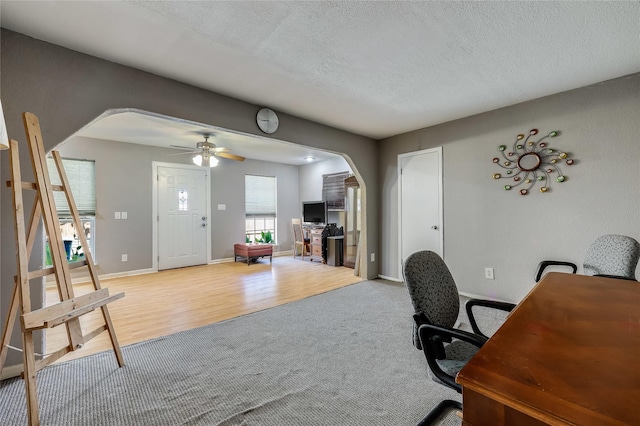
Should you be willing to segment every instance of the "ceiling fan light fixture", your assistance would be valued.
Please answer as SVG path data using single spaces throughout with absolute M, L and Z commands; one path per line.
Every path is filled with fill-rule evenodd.
M 187 154 L 192 155 L 192 161 L 194 165 L 205 167 L 216 167 L 219 163 L 218 156 L 235 161 L 244 161 L 245 157 L 231 153 L 229 148 L 215 146 L 217 145 L 208 141 L 210 135 L 203 135 L 205 140 L 197 143 L 195 149 L 177 145 L 170 145 L 171 147 L 189 151 L 182 154 Z M 180 154 L 170 154 L 173 155 L 182 155 Z
M 192 161 L 195 165 L 200 166 L 205 166 L 214 167 L 218 165 L 219 161 L 215 156 L 213 156 L 205 155 L 205 156 L 198 154 L 192 158 Z

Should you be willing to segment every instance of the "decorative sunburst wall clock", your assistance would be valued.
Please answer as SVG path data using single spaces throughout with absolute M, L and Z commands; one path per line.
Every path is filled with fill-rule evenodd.
M 569 158 L 567 153 L 549 146 L 546 138 L 553 138 L 559 135 L 560 131 L 552 131 L 535 141 L 533 137 L 539 133 L 537 129 L 531 129 L 526 139 L 524 134 L 519 134 L 510 151 L 506 145 L 500 145 L 498 149 L 503 159 L 496 157 L 491 160 L 504 170 L 500 173 L 493 174 L 493 179 L 507 179 L 508 183 L 502 187 L 508 191 L 514 189 L 521 185 L 526 185 L 519 190 L 520 195 L 527 195 L 538 182 L 542 185 L 538 190 L 543 194 L 550 191 L 551 180 L 561 183 L 567 181 L 567 176 L 562 173 L 560 165 L 565 164 L 569 166 L 574 165 L 574 160 Z

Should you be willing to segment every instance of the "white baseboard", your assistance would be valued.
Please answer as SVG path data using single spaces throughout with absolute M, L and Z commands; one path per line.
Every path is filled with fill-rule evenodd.
M 98 276 L 99 280 L 105 280 L 113 278 L 127 277 L 132 276 L 153 273 L 159 272 L 157 270 L 152 268 L 147 268 L 149 269 L 144 269 L 118 272 L 107 274 L 102 274 Z M 78 277 L 72 277 L 72 284 L 80 284 L 87 283 L 91 282 L 91 277 L 88 275 L 84 276 Z M 54 280 L 46 283 L 46 287 L 55 287 L 55 282 Z
M 21 362 L 20 364 L 8 366 L 2 369 L 2 373 L 0 376 L 0 380 L 3 380 L 11 378 L 20 376 L 23 371 L 23 365 Z
M 381 275 L 376 276 L 381 279 L 383 279 L 394 282 L 403 283 L 404 281 L 400 279 L 392 277 Z
M 233 262 L 234 262 L 234 258 L 224 258 L 222 259 L 218 259 L 210 260 L 208 263 L 209 265 L 226 263 Z
M 475 294 L 466 292 L 459 292 L 460 295 L 468 298 L 477 299 L 497 301 L 499 302 L 514 303 L 514 302 L 507 301 L 499 299 Z M 378 278 L 394 282 L 403 283 L 404 281 L 400 279 L 383 275 L 378 275 Z
M 159 272 L 157 270 L 152 268 L 147 268 L 149 269 L 144 269 L 129 271 L 120 272 L 102 275 L 100 277 L 101 280 L 106 279 L 125 277 L 146 274 Z

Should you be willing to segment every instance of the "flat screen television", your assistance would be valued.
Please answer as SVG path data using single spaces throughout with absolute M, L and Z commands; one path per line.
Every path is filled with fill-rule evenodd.
M 308 223 L 316 224 L 317 225 L 322 224 L 326 224 L 327 220 L 327 206 L 326 202 L 320 201 L 313 202 L 303 202 L 302 207 L 303 218 L 303 222 Z

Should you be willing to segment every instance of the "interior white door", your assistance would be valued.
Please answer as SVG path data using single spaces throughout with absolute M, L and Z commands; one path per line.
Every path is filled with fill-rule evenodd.
M 407 154 L 403 154 L 398 157 L 399 162 L 400 202 L 400 222 L 399 226 L 400 232 L 400 263 L 401 267 L 408 256 L 417 251 L 424 250 L 431 250 L 443 256 L 442 195 L 442 147 Z
M 159 166 L 158 171 L 157 191 L 158 209 L 158 269 L 162 270 L 203 264 L 207 263 L 207 234 L 209 228 L 206 213 L 206 187 L 207 171 L 203 169 L 195 169 L 175 168 Z

